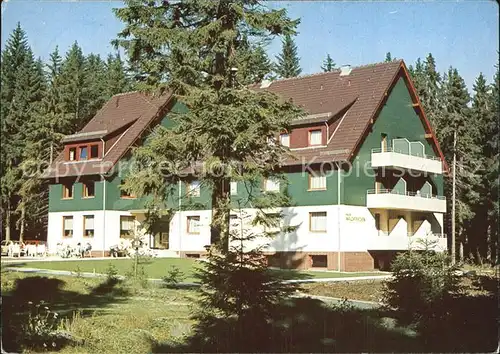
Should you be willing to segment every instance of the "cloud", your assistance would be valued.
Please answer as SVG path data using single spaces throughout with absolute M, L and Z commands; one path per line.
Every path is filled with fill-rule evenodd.
M 389 12 L 389 14 L 395 14 L 399 12 L 396 10 L 394 11 Z

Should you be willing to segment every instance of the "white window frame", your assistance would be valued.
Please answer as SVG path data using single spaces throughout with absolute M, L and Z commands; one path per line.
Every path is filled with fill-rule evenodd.
M 327 219 L 328 221 L 327 215 L 328 215 L 326 211 L 319 211 L 315 212 L 309 212 L 309 230 L 310 232 L 319 233 L 326 233 L 327 231 Z M 320 221 L 314 218 L 320 218 L 320 217 L 325 219 L 321 221 Z
M 186 216 L 186 232 L 189 234 L 200 234 L 200 227 L 201 217 L 198 215 L 188 215 L 190 216 Z M 197 223 L 195 224 L 191 224 L 192 220 L 193 222 L 197 221 Z
M 119 224 L 120 230 L 120 238 L 124 238 L 131 237 L 135 231 L 135 224 L 136 218 L 132 215 L 121 215 L 120 218 L 120 226 Z M 122 228 L 122 218 L 125 219 L 126 217 L 131 224 L 131 225 L 130 229 L 124 228 Z M 126 235 L 121 231 L 129 231 L 130 233 L 131 234 Z
M 236 181 L 232 181 L 231 183 L 230 181 L 230 195 L 234 195 L 233 196 L 238 194 L 238 183 Z
M 194 181 L 189 182 L 188 187 L 188 195 L 191 197 L 200 197 L 201 193 L 201 185 L 200 181 L 196 180 L 192 180 Z
M 265 192 L 269 192 L 276 193 L 280 192 L 280 181 L 276 179 L 270 178 L 265 178 L 263 184 L 263 188 Z
M 281 145 L 289 148 L 290 146 L 290 134 L 288 133 L 284 133 L 280 134 L 280 143 Z
M 74 235 L 74 216 L 69 215 L 67 216 L 63 216 L 63 237 L 66 238 L 72 238 Z M 70 228 L 66 228 L 66 221 L 68 221 L 71 220 L 71 226 Z M 66 235 L 66 230 L 70 231 L 70 235 Z
M 313 171 L 315 172 L 309 172 L 309 177 L 308 190 L 310 191 L 327 190 L 327 185 L 326 176 L 324 173 L 317 171 Z
M 323 137 L 322 130 L 320 129 L 313 129 L 308 131 L 308 140 L 309 146 L 321 146 L 323 143 Z M 313 143 L 313 132 L 315 134 L 319 133 L 319 142 L 314 141 Z M 316 135 L 314 135 L 314 136 L 318 136 Z
M 83 233 L 83 237 L 92 238 L 95 236 L 95 216 L 93 215 L 84 215 L 83 218 L 83 226 L 84 224 Z M 92 219 L 92 228 L 88 227 L 87 222 L 88 219 Z M 92 231 L 92 234 L 88 236 L 86 234 L 87 229 Z

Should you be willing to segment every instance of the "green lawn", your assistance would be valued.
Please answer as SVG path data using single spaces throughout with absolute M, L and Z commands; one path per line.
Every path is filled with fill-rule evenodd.
M 23 262 L 21 258 L 17 263 L 7 264 L 3 264 L 2 267 L 11 266 L 45 269 L 87 272 L 105 273 L 110 264 L 114 265 L 120 275 L 125 275 L 133 269 L 133 260 L 128 258 L 119 259 L 99 260 L 83 260 L 57 261 Z M 193 273 L 196 267 L 203 265 L 203 263 L 192 259 L 180 258 L 159 258 L 140 262 L 148 278 L 161 278 L 166 275 L 171 266 L 176 266 L 183 272 L 186 277 L 184 281 L 191 282 L 196 280 L 193 277 Z M 332 278 L 375 275 L 380 275 L 385 273 L 376 272 L 354 273 L 343 273 L 327 271 L 301 271 L 281 270 L 282 274 L 288 279 L 307 278 Z

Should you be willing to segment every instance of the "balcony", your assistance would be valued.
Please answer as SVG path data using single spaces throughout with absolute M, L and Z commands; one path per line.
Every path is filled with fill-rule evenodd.
M 406 139 L 393 139 L 392 147 L 387 147 L 375 149 L 372 149 L 371 156 L 371 164 L 373 168 L 385 167 L 388 168 L 400 168 L 408 170 L 419 171 L 437 174 L 443 174 L 443 168 L 441 159 L 433 156 L 426 155 L 425 152 L 424 145 L 420 142 L 411 142 Z
M 446 200 L 444 196 L 438 196 L 430 194 L 422 194 L 418 192 L 412 192 L 384 189 L 378 190 L 367 190 L 367 207 L 375 209 L 391 209 L 415 211 L 424 211 L 442 213 L 446 213 Z
M 445 234 L 430 234 L 422 236 L 412 235 L 391 234 L 389 235 L 379 231 L 379 236 L 370 237 L 368 241 L 368 250 L 392 250 L 425 249 L 427 243 L 428 248 L 437 251 L 445 251 L 447 248 L 447 239 Z

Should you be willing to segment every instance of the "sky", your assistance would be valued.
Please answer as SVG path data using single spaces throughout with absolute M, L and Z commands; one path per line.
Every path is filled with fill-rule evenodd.
M 404 59 L 407 65 L 413 64 L 418 57 L 424 58 L 430 51 L 435 58 L 439 72 L 445 72 L 450 65 L 458 69 L 470 89 L 479 72 L 483 72 L 489 83 L 492 79 L 498 59 L 499 41 L 499 6 L 496 0 L 442 1 L 281 1 L 265 2 L 274 8 L 286 7 L 290 18 L 301 18 L 296 39 L 303 74 L 319 73 L 322 62 L 328 52 L 338 65 L 361 65 L 384 61 L 386 52 L 391 51 L 393 57 Z M 86 55 L 91 52 L 105 56 L 115 50 L 109 43 L 124 26 L 115 17 L 111 9 L 124 6 L 121 1 L 107 1 L 3 0 L 1 7 L 1 41 L 2 49 L 11 32 L 19 21 L 27 34 L 28 40 L 36 56 L 46 60 L 57 44 L 61 52 L 65 52 L 76 39 Z M 272 60 L 281 48 L 281 40 L 277 38 L 266 48 Z

